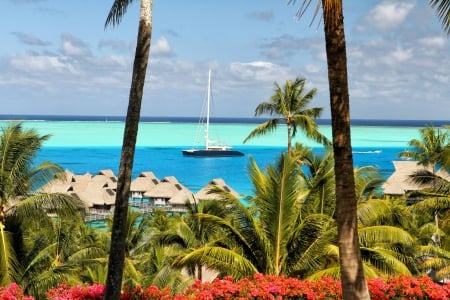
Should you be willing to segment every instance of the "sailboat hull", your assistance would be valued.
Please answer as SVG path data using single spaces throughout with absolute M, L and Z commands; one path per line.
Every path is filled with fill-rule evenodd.
M 227 149 L 223 150 L 217 149 L 191 149 L 187 150 L 182 150 L 182 152 L 184 156 L 198 157 L 228 157 L 243 156 L 245 155 L 241 152 L 236 150 L 231 150 Z

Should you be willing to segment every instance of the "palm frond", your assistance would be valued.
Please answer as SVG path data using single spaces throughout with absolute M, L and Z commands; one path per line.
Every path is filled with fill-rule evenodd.
M 50 136 L 46 135 L 40 136 L 34 129 L 24 130 L 21 123 L 12 123 L 7 127 L 2 129 L 3 133 L 0 137 L 0 198 L 6 204 L 10 200 L 15 200 L 19 197 L 31 192 L 31 179 L 33 159 L 42 145 Z
M 433 191 L 444 195 L 450 193 L 450 182 L 445 178 L 440 175 L 445 174 L 441 169 L 437 172 L 433 172 L 426 170 L 420 170 L 413 173 L 410 177 L 411 181 Z
M 18 202 L 6 212 L 10 213 L 14 213 L 15 216 L 21 220 L 24 220 L 28 218 L 42 220 L 49 213 L 55 213 L 60 217 L 73 217 L 77 216 L 81 217 L 80 212 L 85 206 L 83 202 L 79 199 L 70 195 L 61 193 L 52 193 L 50 194 L 34 194 Z
M 378 225 L 380 226 L 374 226 L 364 227 L 359 229 L 359 238 L 361 244 L 367 247 L 376 246 L 377 244 L 384 243 L 411 245 L 414 243 L 414 238 L 406 231 L 400 228 L 392 226 Z
M 319 131 L 317 123 L 316 124 L 315 119 L 308 115 L 304 114 L 298 114 L 292 117 L 293 121 L 292 124 L 293 126 L 292 137 L 295 137 L 299 126 L 305 133 L 307 137 L 311 139 L 320 144 L 328 146 L 331 145 L 331 141 L 324 135 Z M 318 109 L 311 109 L 316 110 Z
M 425 211 L 432 212 L 444 210 L 448 210 L 450 207 L 450 198 L 446 197 L 435 196 L 433 197 L 427 197 L 423 200 L 415 204 L 414 203 L 414 208 L 420 211 Z
M 50 288 L 55 287 L 64 282 L 70 285 L 74 285 L 81 284 L 81 282 L 78 275 L 73 267 L 67 264 L 62 264 L 60 265 L 53 265 L 45 272 L 35 273 L 34 276 L 30 277 L 24 286 L 24 290 L 27 294 L 34 295 L 38 299 L 45 299 L 45 294 Z
M 297 229 L 295 233 L 291 238 L 290 243 L 288 246 L 288 257 L 286 263 L 286 275 L 298 273 L 298 272 L 310 274 L 314 271 L 320 269 L 323 262 L 324 249 L 327 249 L 336 240 L 337 234 L 336 229 L 331 225 L 335 223 L 329 216 L 317 214 L 312 214 L 307 216 L 302 223 L 297 225 Z
M 449 36 L 450 32 L 450 1 L 442 0 L 429 0 L 429 5 L 430 3 L 431 7 L 435 9 L 436 13 L 442 24 L 444 30 Z
M 110 25 L 115 26 L 119 25 L 123 17 L 126 14 L 128 6 L 135 0 L 115 0 L 108 14 L 107 18 L 105 22 L 105 28 L 109 26 Z
M 324 269 L 319 270 L 308 276 L 305 279 L 314 281 L 319 280 L 324 277 L 330 277 L 335 279 L 339 279 L 340 277 L 340 267 L 337 263 L 336 265 L 330 266 Z
M 396 276 L 403 275 L 411 276 L 412 275 L 407 265 L 397 258 L 397 252 L 388 249 L 378 248 L 371 248 L 361 247 L 361 254 L 365 262 L 376 267 L 377 271 L 384 275 Z
M 280 120 L 276 118 L 263 123 L 258 126 L 253 130 L 251 132 L 244 140 L 243 143 L 245 143 L 249 140 L 255 137 L 267 134 L 268 133 L 275 131 Z
M 13 282 L 19 282 L 20 267 L 20 263 L 16 258 L 16 254 L 13 247 L 13 243 L 12 238 L 9 232 L 4 230 L 4 226 L 0 223 L 0 277 L 0 286 L 7 286 Z
M 236 253 L 235 251 L 219 247 L 206 246 L 194 250 L 183 256 L 178 257 L 174 262 L 173 266 L 183 266 L 191 262 L 195 262 L 208 267 L 214 270 L 220 270 L 232 276 L 236 279 L 245 278 L 258 272 L 258 269 L 248 260 L 244 257 Z

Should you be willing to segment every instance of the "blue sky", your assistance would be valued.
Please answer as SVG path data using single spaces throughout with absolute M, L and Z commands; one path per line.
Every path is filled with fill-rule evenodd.
M 208 69 L 212 69 L 213 79 L 214 115 L 218 117 L 252 117 L 258 103 L 267 100 L 273 92 L 274 82 L 283 83 L 298 76 L 307 78 L 307 89 L 318 88 L 318 93 L 312 105 L 325 107 L 322 118 L 330 118 L 327 73 L 323 28 L 318 19 L 310 26 L 313 9 L 299 20 L 296 16 L 301 0 L 294 6 L 287 6 L 288 0 L 193 0 L 154 0 L 152 45 L 141 114 L 145 116 L 199 116 L 206 88 Z M 120 25 L 115 28 L 104 28 L 104 23 L 113 0 L 2 0 L 0 63 L 0 114 L 117 115 L 126 115 L 139 13 L 139 1 L 134 1 Z M 434 12 L 428 7 L 426 0 L 414 1 L 409 0 L 357 1 L 344 0 L 344 9 L 352 119 L 404 119 L 449 120 L 450 80 L 450 40 L 444 33 Z

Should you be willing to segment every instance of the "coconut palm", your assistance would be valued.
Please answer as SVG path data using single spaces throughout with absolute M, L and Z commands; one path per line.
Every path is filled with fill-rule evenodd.
M 27 235 L 32 242 L 32 246 L 24 260 L 26 267 L 22 275 L 20 283 L 26 293 L 34 296 L 38 299 L 43 299 L 47 291 L 51 288 L 57 286 L 62 283 L 67 283 L 71 285 L 81 284 L 85 278 L 84 274 L 90 270 L 94 269 L 100 264 L 104 264 L 104 258 L 107 254 L 107 250 L 97 231 L 85 225 L 83 219 L 72 216 L 73 217 L 61 218 L 54 220 L 52 228 L 36 232 L 35 230 L 27 232 Z
M 218 226 L 212 226 L 198 216 L 205 215 L 222 219 L 226 217 L 231 211 L 225 207 L 225 201 L 208 200 L 204 200 L 199 203 L 187 203 L 186 206 L 188 212 L 186 216 L 182 218 L 174 219 L 169 229 L 156 235 L 155 240 L 158 244 L 165 245 L 173 245 L 177 246 L 180 252 L 172 265 L 179 268 L 186 268 L 190 275 L 196 275 L 196 279 L 203 280 L 203 270 L 205 266 L 203 257 L 193 254 L 198 249 L 204 247 L 216 247 L 218 244 L 223 243 L 224 235 Z
M 418 160 L 418 164 L 430 167 L 431 170 L 420 170 L 411 175 L 411 180 L 424 186 L 424 190 L 417 192 L 422 198 L 427 200 L 427 205 L 436 204 L 436 208 L 434 218 L 435 232 L 430 236 L 436 246 L 440 245 L 441 236 L 439 228 L 439 212 L 441 209 L 441 199 L 448 199 L 448 193 L 450 189 L 450 182 L 444 177 L 448 175 L 442 170 L 448 167 L 450 143 L 450 132 L 447 127 L 435 129 L 432 125 L 419 129 L 421 139 L 413 139 L 409 142 L 409 146 L 413 149 L 405 151 L 399 153 L 399 157 Z
M 294 157 L 283 153 L 277 163 L 269 166 L 265 171 L 260 169 L 252 158 L 249 167 L 250 177 L 254 186 L 254 196 L 248 199 L 249 206 L 245 206 L 237 199 L 225 192 L 221 195 L 227 198 L 227 206 L 233 213 L 227 219 L 204 215 L 198 216 L 205 221 L 221 228 L 226 233 L 227 243 L 221 243 L 221 247 L 233 251 L 219 251 L 210 247 L 202 247 L 196 251 L 197 257 L 202 256 L 207 265 L 219 271 L 220 274 L 227 274 L 237 278 L 246 277 L 256 272 L 277 275 L 307 277 L 321 268 L 323 262 L 321 258 L 326 245 L 335 237 L 334 222 L 331 217 L 319 214 L 302 215 L 302 209 L 305 199 L 304 180 Z
M 2 250 L 0 254 L 0 285 L 6 285 L 11 282 L 20 282 L 19 274 L 21 273 L 24 251 L 25 236 L 23 232 L 27 230 L 27 224 L 33 224 L 34 228 L 44 228 L 52 225 L 52 221 L 49 215 L 50 212 L 55 213 L 60 217 L 78 214 L 83 205 L 79 199 L 63 194 L 35 193 L 35 190 L 56 177 L 64 174 L 62 167 L 46 161 L 34 167 L 34 160 L 42 144 L 51 136 L 47 135 L 40 136 L 34 129 L 25 130 L 20 123 L 11 123 L 8 127 L 2 128 L 2 134 L 0 138 L 0 246 Z
M 420 139 L 411 139 L 408 143 L 411 148 L 412 149 L 400 152 L 399 155 L 402 158 L 417 160 L 419 164 L 426 166 L 430 166 L 433 172 L 437 171 L 437 167 L 444 165 L 448 158 L 446 157 L 448 149 L 450 146 L 450 131 L 446 128 L 436 128 L 432 126 L 427 126 L 419 130 L 420 135 Z
M 263 135 L 274 131 L 282 120 L 286 123 L 288 141 L 287 142 L 288 152 L 291 150 L 292 139 L 297 134 L 298 128 L 305 132 L 306 136 L 322 144 L 329 144 L 328 140 L 324 135 L 319 132 L 315 119 L 319 117 L 323 109 L 318 107 L 308 108 L 308 106 L 311 102 L 317 91 L 315 88 L 305 93 L 306 80 L 298 77 L 294 80 L 287 80 L 283 88 L 278 83 L 274 83 L 275 87 L 274 92 L 269 101 L 260 103 L 255 110 L 255 116 L 259 116 L 265 114 L 276 115 L 277 117 L 263 123 L 256 128 L 245 138 L 244 143 L 257 136 Z
M 328 148 L 322 155 L 318 155 L 310 151 L 302 155 L 298 154 L 303 158 L 297 161 L 305 170 L 299 174 L 303 176 L 306 185 L 304 188 L 307 193 L 306 199 L 304 202 L 302 214 L 318 213 L 333 216 L 335 211 L 334 171 L 333 154 Z M 293 151 L 295 158 L 299 151 L 304 153 L 301 146 L 297 144 Z
M 142 99 L 150 49 L 152 29 L 152 20 L 153 0 L 141 0 L 139 26 L 135 54 L 127 115 L 125 125 L 123 142 L 120 162 L 112 232 L 112 241 L 115 242 L 111 244 L 105 295 L 105 299 L 119 299 L 122 281 L 126 244 L 128 201 L 137 135 L 140 116 Z M 115 26 L 119 24 L 128 7 L 134 0 L 115 0 L 106 20 L 105 27 L 111 25 Z
M 174 293 L 181 293 L 194 281 L 192 277 L 188 277 L 183 271 L 178 268 L 172 266 L 175 259 L 180 253 L 180 249 L 175 245 L 170 245 L 168 246 L 151 243 L 146 251 L 145 258 L 139 268 L 143 275 L 141 283 L 142 286 L 156 286 L 161 289 L 168 288 Z
M 341 276 L 343 291 L 343 299 L 370 299 L 370 297 L 364 275 L 361 257 L 357 227 L 357 203 L 353 170 L 353 162 L 350 126 L 350 105 L 348 83 L 346 46 L 342 0 L 324 0 L 317 1 L 316 14 L 322 6 L 327 59 L 330 101 L 333 148 L 335 167 L 336 220 L 338 229 Z M 301 16 L 310 6 L 313 0 L 303 0 L 303 4 L 298 12 Z M 295 3 L 295 0 L 289 0 L 289 3 Z
M 449 215 L 450 209 L 450 199 L 447 194 L 433 194 L 428 193 L 425 199 L 410 206 L 409 208 L 411 212 L 415 217 L 416 227 L 414 233 L 420 243 L 419 250 L 418 265 L 419 269 L 431 276 L 435 280 L 441 280 L 447 278 L 450 274 L 450 237 L 448 233 L 450 229 L 450 219 Z

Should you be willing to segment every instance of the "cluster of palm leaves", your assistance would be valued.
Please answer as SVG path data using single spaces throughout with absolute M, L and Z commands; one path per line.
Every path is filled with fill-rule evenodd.
M 222 200 L 206 200 L 193 204 L 187 204 L 188 214 L 169 217 L 164 211 L 155 211 L 151 216 L 130 210 L 128 214 L 123 285 L 133 285 L 168 287 L 174 291 L 183 290 L 194 278 L 205 279 L 205 274 L 217 276 L 230 275 L 238 279 L 259 273 L 299 277 L 303 279 L 315 279 L 325 275 L 338 278 L 340 274 L 337 231 L 335 219 L 334 165 L 332 152 L 326 149 L 320 154 L 297 143 L 290 151 L 282 154 L 274 164 L 262 169 L 250 158 L 249 175 L 254 187 L 254 196 L 248 197 L 243 201 L 220 189 L 212 190 Z M 33 168 L 32 159 L 48 136 L 40 136 L 32 130 L 25 130 L 21 124 L 13 124 L 3 130 L 0 140 L 1 157 L 0 192 L 2 204 L 1 235 L 1 286 L 16 281 L 29 293 L 41 298 L 49 288 L 64 282 L 71 284 L 106 282 L 112 220 L 107 220 L 106 229 L 96 229 L 83 222 L 83 207 L 76 198 L 58 194 L 33 194 L 33 188 L 63 173 L 60 167 L 48 162 Z M 426 191 L 430 196 L 418 203 L 407 207 L 405 199 L 390 200 L 382 199 L 378 189 L 383 181 L 375 168 L 369 166 L 355 169 L 355 177 L 358 211 L 360 248 L 366 277 L 431 274 L 437 280 L 450 277 L 450 238 L 446 233 L 450 232 L 450 201 L 448 195 L 438 191 Z

